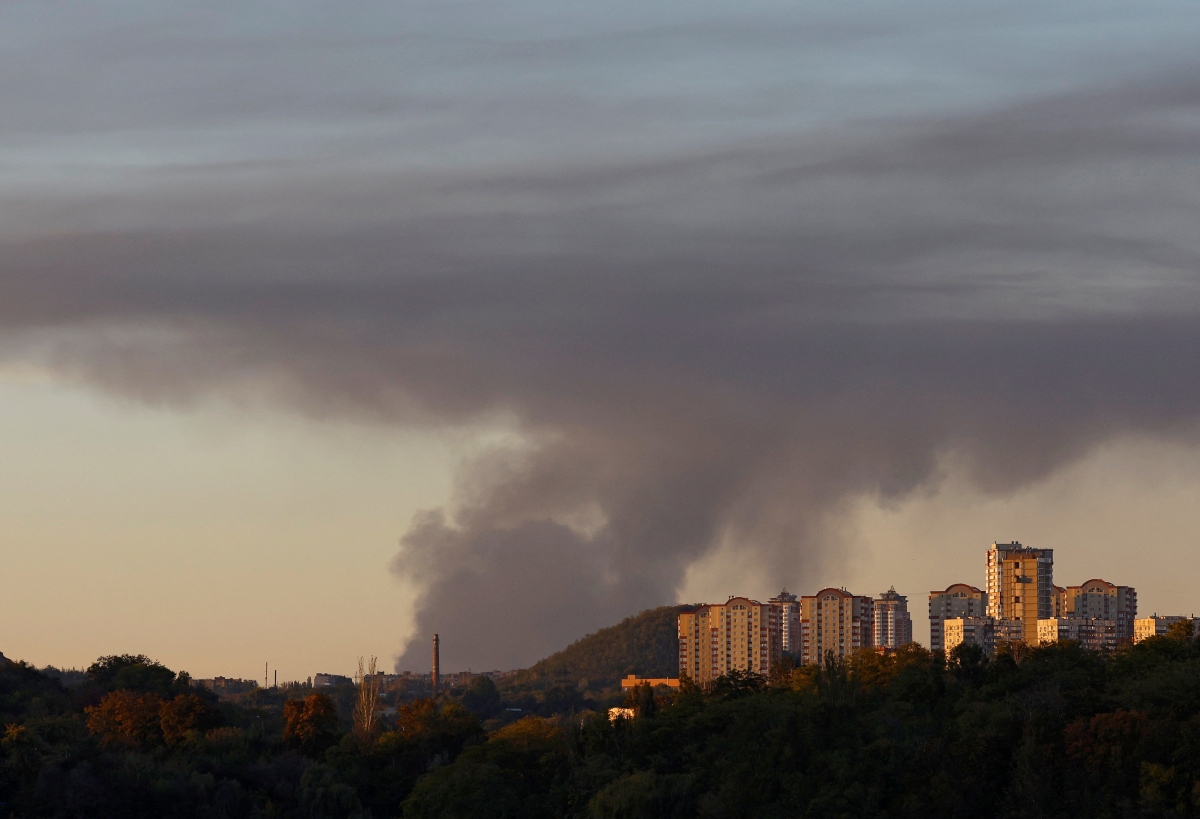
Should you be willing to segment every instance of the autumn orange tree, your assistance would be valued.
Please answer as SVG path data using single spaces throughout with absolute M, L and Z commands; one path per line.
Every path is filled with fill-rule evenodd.
M 167 745 L 174 745 L 186 738 L 191 732 L 203 732 L 219 726 L 221 721 L 219 711 L 196 694 L 181 694 L 171 700 L 163 702 L 160 708 L 160 725 L 162 736 Z
M 88 729 L 100 738 L 106 746 L 133 749 L 144 749 L 162 742 L 161 716 L 162 700 L 157 694 L 140 694 L 125 689 L 106 694 L 97 705 L 86 708 Z
M 333 701 L 327 694 L 315 693 L 302 700 L 289 700 L 284 703 L 285 728 L 283 734 L 283 741 L 310 756 L 316 756 L 338 741 L 339 731 L 337 712 Z

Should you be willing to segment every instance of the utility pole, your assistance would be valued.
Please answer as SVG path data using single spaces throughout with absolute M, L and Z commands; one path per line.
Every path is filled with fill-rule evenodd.
M 269 671 L 268 673 L 269 662 L 264 662 L 264 689 L 268 688 L 269 684 Z

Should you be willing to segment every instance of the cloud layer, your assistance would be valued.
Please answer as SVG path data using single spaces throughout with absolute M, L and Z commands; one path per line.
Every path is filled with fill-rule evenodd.
M 155 403 L 193 401 L 214 394 L 275 401 L 313 415 L 435 427 L 502 423 L 520 439 L 465 463 L 453 508 L 421 515 L 406 533 L 392 568 L 422 588 L 417 619 L 421 636 L 398 664 L 424 667 L 425 634 L 438 630 L 455 649 L 448 664 L 473 668 L 523 665 L 620 616 L 672 600 L 688 567 L 723 544 L 734 543 L 781 582 L 802 587 L 805 574 L 843 558 L 832 525 L 854 497 L 874 493 L 891 499 L 937 483 L 940 456 L 964 456 L 981 488 L 1000 493 L 1044 476 L 1116 434 L 1195 435 L 1200 389 L 1200 84 L 1194 67 L 1157 56 L 1152 71 L 1107 73 L 1090 60 L 1105 51 L 1078 33 L 1066 49 L 1063 83 L 1039 83 L 1017 70 L 999 92 L 963 68 L 944 89 L 954 104 L 937 106 L 919 80 L 895 84 L 894 99 L 872 107 L 854 60 L 918 48 L 930 29 L 930 8 L 868 25 L 862 18 L 805 22 L 806 8 L 789 13 L 763 6 L 740 17 L 702 7 L 679 26 L 654 21 L 623 30 L 611 21 L 569 20 L 538 37 L 453 40 L 437 21 L 355 54 L 387 53 L 386 67 L 457 78 L 439 93 L 365 71 L 301 82 L 283 71 L 265 109 L 214 76 L 214 52 L 270 71 L 270 55 L 322 54 L 321 60 L 362 33 L 333 34 L 325 45 L 273 30 L 260 55 L 240 37 L 196 37 L 193 51 L 172 59 L 147 55 L 147 44 L 188 38 L 169 27 L 80 34 L 89 49 L 130 40 L 138 59 L 157 60 L 181 73 L 191 53 L 206 66 L 187 105 L 169 72 L 148 104 L 114 90 L 119 122 L 89 108 L 68 123 L 27 102 L 44 83 L 62 88 L 44 65 L 17 87 L 21 127 L 6 147 L 10 218 L 0 258 L 0 354 Z M 666 67 L 712 66 L 720 54 L 732 55 L 735 75 L 708 87 L 663 79 Z M 769 83 L 755 69 L 811 38 L 819 64 L 788 63 L 791 83 Z M 50 133 L 61 142 L 38 155 L 21 138 Z M 622 57 L 647 71 L 643 94 L 624 72 Z M 519 32 L 534 4 L 505 6 Z M 280 125 L 309 103 L 317 110 L 304 122 Z M 91 158 L 76 174 L 64 170 L 80 152 Z

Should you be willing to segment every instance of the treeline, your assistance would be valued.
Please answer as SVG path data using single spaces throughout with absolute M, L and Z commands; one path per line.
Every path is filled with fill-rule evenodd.
M 314 692 L 269 709 L 218 701 L 146 658 L 106 658 L 89 669 L 85 684 L 70 688 L 20 663 L 0 669 L 0 717 L 5 727 L 0 749 L 0 817 L 403 817 L 417 819 L 756 817 L 1183 817 L 1200 815 L 1200 644 L 1185 628 L 1109 655 L 1092 654 L 1069 642 L 1042 647 L 1005 646 L 992 660 L 967 646 L 944 658 L 913 645 L 887 657 L 866 651 L 822 668 L 782 666 L 770 681 L 747 675 L 724 678 L 706 692 L 689 685 L 669 696 L 642 688 L 628 696 L 636 718 L 611 722 L 605 714 L 574 704 L 558 714 L 487 722 L 479 712 L 502 708 L 499 692 L 483 680 L 451 697 L 402 703 L 377 733 L 354 735 L 334 699 Z
M 529 721 L 498 732 L 421 780 L 404 806 L 407 819 L 443 817 L 714 817 L 1183 817 L 1200 815 L 1200 649 L 1187 626 L 1108 656 L 1088 652 L 1070 641 L 1038 648 L 1008 644 L 990 661 L 977 647 L 961 647 L 947 660 L 914 644 L 889 657 L 867 650 L 823 668 L 783 666 L 770 681 L 738 675 L 721 680 L 707 693 L 690 686 L 667 700 L 640 691 L 632 723 L 585 717 L 578 726 Z

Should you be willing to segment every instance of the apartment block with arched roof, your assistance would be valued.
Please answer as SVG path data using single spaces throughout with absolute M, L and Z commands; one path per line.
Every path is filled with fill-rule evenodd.
M 971 585 L 963 583 L 956 583 L 943 590 L 934 590 L 929 593 L 930 648 L 933 652 L 950 650 L 945 641 L 944 626 L 945 620 L 965 618 L 978 618 L 986 615 L 986 595 L 984 591 Z
M 680 674 L 704 686 L 734 670 L 767 675 L 781 659 L 781 610 L 777 603 L 762 603 L 745 597 L 732 597 L 724 604 L 704 605 L 682 611 L 678 616 L 679 660 Z
M 802 664 L 823 665 L 827 651 L 837 658 L 849 657 L 856 649 L 873 645 L 874 600 L 869 596 L 855 595 L 844 589 L 826 588 L 813 595 L 801 597 L 801 641 L 800 660 Z

